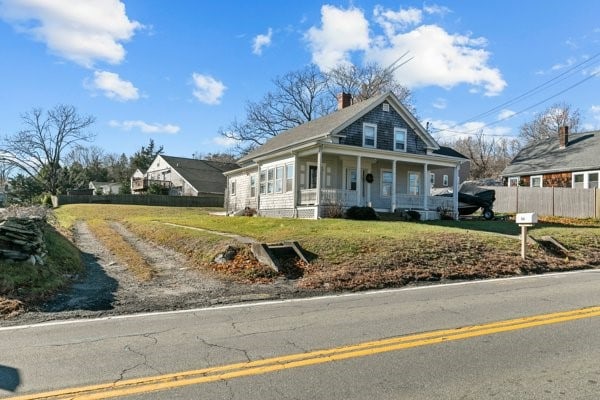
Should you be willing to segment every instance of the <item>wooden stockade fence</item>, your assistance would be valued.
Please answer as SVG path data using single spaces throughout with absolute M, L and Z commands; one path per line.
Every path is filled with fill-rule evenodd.
M 552 216 L 578 218 L 600 218 L 600 189 L 560 188 L 503 187 L 487 187 L 496 191 L 496 198 L 493 208 L 495 212 L 515 213 L 526 212 L 535 212 L 539 215 L 544 216 Z
M 223 207 L 224 201 L 224 195 L 216 195 L 209 194 L 197 196 L 179 196 L 157 195 L 126 195 L 116 194 L 114 195 L 64 195 L 52 196 L 53 206 L 56 207 L 67 204 L 94 203 L 109 204 L 145 205 L 158 206 L 185 207 Z

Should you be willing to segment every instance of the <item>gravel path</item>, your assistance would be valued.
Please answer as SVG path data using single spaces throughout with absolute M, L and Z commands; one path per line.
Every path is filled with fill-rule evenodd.
M 94 237 L 84 222 L 78 222 L 74 227 L 75 243 L 82 253 L 87 272 L 74 282 L 70 289 L 57 295 L 53 300 L 39 306 L 38 310 L 32 310 L 7 320 L 0 320 L 0 326 L 28 324 L 52 320 L 76 318 L 88 318 L 146 312 L 185 309 L 240 302 L 295 297 L 302 295 L 293 282 L 283 278 L 272 284 L 262 284 L 246 285 L 223 280 L 206 271 L 189 268 L 184 257 L 178 253 L 142 240 L 118 223 L 112 223 L 112 227 L 129 243 L 140 252 L 157 272 L 155 277 L 147 282 L 140 282 Z

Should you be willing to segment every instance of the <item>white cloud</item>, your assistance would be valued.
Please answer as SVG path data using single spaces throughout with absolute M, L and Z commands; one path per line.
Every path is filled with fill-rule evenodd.
M 408 51 L 413 59 L 397 70 L 398 77 L 404 84 L 412 88 L 427 86 L 440 86 L 448 89 L 460 84 L 464 83 L 483 88 L 485 95 L 490 96 L 499 94 L 505 87 L 506 83 L 502 78 L 500 71 L 487 65 L 490 53 L 481 47 L 485 39 L 455 34 L 450 34 L 440 27 L 435 25 L 422 25 L 409 32 L 398 34 L 388 37 L 388 41 L 385 46 L 370 49 L 366 55 L 368 61 L 377 62 L 382 65 L 390 65 L 402 54 Z
M 228 88 L 221 82 L 208 75 L 193 73 L 192 77 L 195 89 L 194 88 L 193 94 L 200 102 L 211 105 L 216 105 L 220 104 L 224 91 Z
M 139 120 L 133 120 L 121 121 L 111 120 L 109 122 L 109 126 L 127 131 L 130 131 L 134 129 L 139 129 L 142 133 L 161 134 L 175 134 L 180 131 L 180 127 L 176 125 L 169 124 L 149 123 Z
M 429 122 L 432 134 L 439 142 L 452 142 L 458 139 L 471 137 L 483 130 L 484 135 L 495 138 L 512 137 L 512 128 L 505 126 L 495 125 L 485 127 L 486 123 L 479 121 L 468 122 L 460 125 L 457 125 L 456 121 L 442 120 L 437 120 L 429 119 L 424 122 Z
M 448 7 L 436 5 L 425 5 L 423 8 L 423 12 L 424 10 L 427 14 L 434 15 L 441 15 L 443 16 L 447 14 L 452 12 Z
M 137 89 L 131 82 L 121 79 L 118 74 L 105 71 L 95 71 L 93 81 L 91 84 L 86 82 L 85 85 L 88 89 L 96 89 L 102 91 L 107 98 L 114 99 L 120 101 L 125 101 L 136 100 L 140 97 Z
M 437 109 L 444 109 L 447 107 L 447 103 L 446 99 L 442 98 L 438 98 L 433 102 L 432 106 Z
M 212 143 L 223 147 L 231 147 L 239 143 L 235 140 L 231 138 L 227 138 L 222 136 L 217 136 L 212 138 Z
M 592 105 L 590 109 L 592 114 L 593 119 L 600 122 L 600 105 Z
M 554 71 L 560 70 L 566 68 L 567 68 L 575 64 L 576 60 L 575 58 L 571 57 L 570 57 L 563 63 L 556 64 L 551 67 L 551 70 Z
M 117 64 L 123 61 L 125 54 L 122 42 L 130 40 L 134 36 L 135 31 L 143 27 L 139 22 L 130 20 L 126 14 L 125 6 L 120 0 L 88 0 L 84 1 L 74 0 L 4 0 L 0 6 L 0 17 L 11 24 L 19 31 L 29 34 L 36 40 L 46 44 L 51 52 L 90 69 L 98 61 L 103 61 L 112 64 Z
M 383 6 L 377 5 L 374 10 L 374 16 L 377 23 L 383 28 L 387 35 L 394 35 L 398 30 L 402 30 L 410 26 L 419 24 L 422 20 L 422 10 L 414 8 L 402 9 L 395 11 L 383 8 Z
M 369 25 L 362 11 L 356 8 L 343 9 L 328 5 L 323 5 L 321 9 L 321 28 L 312 27 L 306 32 L 305 37 L 312 51 L 312 61 L 322 69 L 327 70 L 336 66 L 342 63 L 348 63 L 351 51 L 364 50 L 368 49 L 370 41 L 369 34 Z
M 264 47 L 266 47 L 270 46 L 272 39 L 272 33 L 273 33 L 271 28 L 269 28 L 267 34 L 260 34 L 256 36 L 253 40 L 253 53 L 257 55 L 261 55 Z
M 506 109 L 502 109 L 504 110 L 501 110 L 497 117 L 498 120 L 502 120 L 507 119 L 511 117 L 516 114 L 516 112 L 511 110 Z
M 377 63 L 383 66 L 391 65 L 403 54 L 408 51 L 412 60 L 397 70 L 398 80 L 409 87 L 439 86 L 449 89 L 460 84 L 469 84 L 473 92 L 482 92 L 488 96 L 498 95 L 507 86 L 499 69 L 489 66 L 490 52 L 485 49 L 487 39 L 466 34 L 453 34 L 434 24 L 413 26 L 420 23 L 424 15 L 415 9 L 389 11 L 378 5 L 374 11 L 374 18 L 383 29 L 383 35 L 370 37 L 369 24 L 363 12 L 357 8 L 343 9 L 326 5 L 321 8 L 321 27 L 311 27 L 305 35 L 312 53 L 312 59 L 320 68 L 325 70 L 349 61 L 351 52 L 363 52 L 364 61 Z M 429 15 L 450 11 L 439 7 L 430 7 L 425 11 Z

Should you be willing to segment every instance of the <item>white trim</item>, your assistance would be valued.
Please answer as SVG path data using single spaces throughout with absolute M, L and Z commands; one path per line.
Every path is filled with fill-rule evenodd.
M 543 187 L 543 175 L 533 175 L 531 176 L 530 177 L 530 187 Z M 534 178 L 539 178 L 540 180 L 540 186 L 534 186 L 533 183 Z
M 394 182 L 393 175 L 393 170 L 388 168 L 381 168 L 380 171 L 380 196 L 383 198 L 391 198 L 393 192 L 394 194 L 395 190 L 393 186 Z M 392 178 L 391 182 L 385 183 L 384 182 L 384 177 L 385 173 L 390 173 Z M 384 192 L 384 185 L 389 185 L 390 189 L 389 193 L 386 195 Z
M 590 188 L 590 182 L 589 178 L 590 174 L 598 174 L 598 178 L 600 178 L 600 170 L 596 171 L 592 170 L 593 171 L 590 171 L 572 172 L 572 188 L 575 188 L 575 176 L 578 175 L 582 175 L 584 179 L 583 182 L 583 188 L 587 189 Z
M 365 122 L 363 123 L 362 136 L 362 145 L 363 147 L 372 148 L 377 148 L 377 124 Z M 366 139 L 365 128 L 369 127 L 367 128 L 373 128 L 373 145 L 367 145 L 366 143 Z
M 407 174 L 407 194 L 420 195 L 422 195 L 421 183 L 420 181 L 422 178 L 422 171 L 408 171 Z M 418 192 L 416 193 L 412 193 L 410 189 L 411 189 L 411 185 L 410 178 L 411 174 L 416 174 L 418 178 L 416 187 Z
M 520 178 L 519 176 L 510 176 L 512 177 L 508 177 L 507 186 L 510 187 L 517 187 L 519 186 Z M 515 182 L 516 180 L 516 184 L 511 184 L 511 182 Z
M 393 137 L 394 141 L 394 151 L 403 152 L 407 152 L 407 139 L 408 133 L 407 129 L 404 128 L 394 127 Z M 396 134 L 400 132 L 403 132 L 404 136 L 403 149 L 398 149 L 397 146 Z

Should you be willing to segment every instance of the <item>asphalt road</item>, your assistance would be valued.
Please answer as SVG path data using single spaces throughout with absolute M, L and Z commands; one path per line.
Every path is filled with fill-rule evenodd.
M 373 292 L 327 297 L 251 304 L 196 310 L 82 321 L 66 321 L 28 326 L 0 328 L 0 397 L 39 398 L 116 398 L 149 399 L 426 399 L 600 399 L 600 306 L 600 270 L 571 273 Z M 61 397 L 50 397 L 41 393 L 59 389 Z

